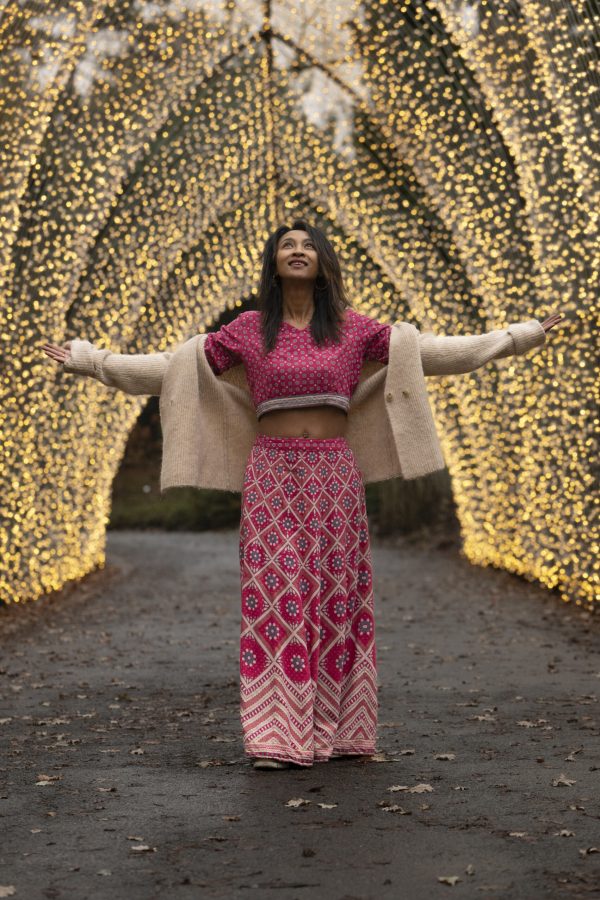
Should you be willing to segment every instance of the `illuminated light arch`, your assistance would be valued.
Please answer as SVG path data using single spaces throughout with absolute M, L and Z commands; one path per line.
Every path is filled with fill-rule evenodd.
M 467 375 L 427 379 L 451 479 L 466 553 L 475 564 L 495 564 L 560 589 L 561 597 L 592 608 L 598 597 L 598 536 L 593 532 L 594 334 L 597 312 L 598 169 L 592 150 L 597 28 L 593 0 L 415 0 L 325 4 L 304 0 L 290 17 L 290 4 L 202 0 L 122 3 L 60 0 L 52 5 L 8 0 L 0 33 L 3 108 L 0 130 L 0 276 L 5 357 L 2 373 L 3 527 L 0 538 L 0 595 L 6 603 L 34 598 L 103 564 L 111 486 L 131 428 L 144 402 L 62 372 L 37 349 L 43 341 L 83 337 L 120 352 L 163 351 L 208 326 L 255 291 L 263 240 L 277 224 L 301 213 L 325 229 L 339 253 L 352 302 L 365 313 L 448 334 L 475 333 L 560 309 L 568 325 L 532 357 L 503 359 Z

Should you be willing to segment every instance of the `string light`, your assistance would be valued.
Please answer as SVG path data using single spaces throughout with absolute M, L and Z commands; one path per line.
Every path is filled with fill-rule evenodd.
M 5 8 L 0 33 L 2 101 L 0 175 L 0 323 L 4 346 L 0 412 L 3 464 L 0 594 L 5 603 L 34 599 L 104 564 L 111 488 L 130 431 L 145 401 L 64 372 L 40 352 L 41 343 L 85 336 L 99 346 L 126 353 L 162 351 L 211 326 L 224 309 L 241 308 L 257 287 L 262 245 L 275 226 L 303 214 L 326 231 L 339 255 L 354 307 L 383 321 L 407 320 L 440 334 L 478 333 L 560 310 L 568 319 L 545 346 L 526 358 L 505 358 L 467 375 L 428 378 L 428 388 L 452 481 L 465 554 L 474 564 L 499 566 L 557 589 L 561 598 L 592 610 L 599 597 L 597 516 L 592 468 L 596 447 L 594 326 L 598 315 L 598 188 L 593 111 L 597 95 L 597 0 L 381 0 L 369 3 L 305 0 L 301 3 L 200 0 L 121 3 L 92 0 L 25 1 Z

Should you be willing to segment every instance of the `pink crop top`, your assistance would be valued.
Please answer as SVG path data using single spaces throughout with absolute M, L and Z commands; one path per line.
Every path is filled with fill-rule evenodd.
M 347 411 L 351 397 L 358 383 L 362 361 L 371 359 L 387 365 L 391 327 L 347 307 L 345 321 L 340 325 L 342 338 L 339 344 L 328 342 L 320 347 L 314 342 L 309 326 L 299 329 L 283 321 L 274 348 L 269 354 L 264 354 L 259 311 L 245 311 L 229 324 L 222 326 L 218 331 L 209 333 L 204 344 L 206 357 L 214 373 L 218 375 L 236 364 L 243 364 L 258 418 L 271 410 L 321 405 L 332 405 Z

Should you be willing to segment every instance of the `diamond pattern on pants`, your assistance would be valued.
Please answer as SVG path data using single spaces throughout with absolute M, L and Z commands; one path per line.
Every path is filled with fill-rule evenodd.
M 239 548 L 242 598 L 240 645 L 240 709 L 245 750 L 250 755 L 272 755 L 305 765 L 337 753 L 375 753 L 377 722 L 376 660 L 371 558 L 363 479 L 345 438 L 326 439 L 280 438 L 258 435 L 248 457 L 243 485 Z

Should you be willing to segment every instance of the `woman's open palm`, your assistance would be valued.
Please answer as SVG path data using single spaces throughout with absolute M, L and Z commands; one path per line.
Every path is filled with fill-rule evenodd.
M 70 355 L 71 340 L 61 346 L 50 342 L 43 345 L 41 349 L 51 358 L 61 364 L 65 364 Z

